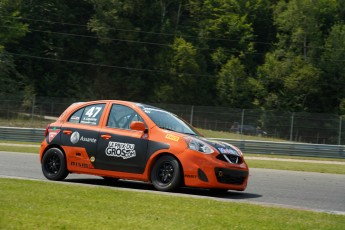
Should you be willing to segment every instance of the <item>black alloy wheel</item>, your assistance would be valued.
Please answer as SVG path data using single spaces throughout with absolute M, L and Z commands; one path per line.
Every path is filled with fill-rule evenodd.
M 157 190 L 164 191 L 171 191 L 179 187 L 181 183 L 182 179 L 181 178 L 181 168 L 179 162 L 174 157 L 170 156 L 164 156 L 160 158 L 159 158 L 155 164 L 152 170 L 151 175 L 151 179 L 152 183 Z
M 42 161 L 42 171 L 45 177 L 50 180 L 54 180 L 57 181 L 65 179 L 69 173 L 67 169 L 66 160 L 65 156 L 60 149 L 56 148 L 50 148 L 44 155 Z

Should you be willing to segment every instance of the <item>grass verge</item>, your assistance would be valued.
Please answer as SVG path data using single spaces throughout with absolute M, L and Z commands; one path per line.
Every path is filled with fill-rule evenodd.
M 9 141 L 5 141 L 1 140 L 0 143 L 0 151 L 17 152 L 35 153 L 39 153 L 40 143 L 32 142 L 25 142 Z M 26 146 L 20 146 L 22 145 L 28 145 Z M 3 144 L 5 145 L 2 145 Z
M 1 146 L 0 144 L 0 151 L 17 152 L 34 153 L 39 153 L 39 147 L 31 147 L 15 146 Z
M 0 221 L 2 229 L 330 229 L 334 230 L 341 229 L 345 226 L 345 216 L 331 214 L 272 207 L 264 207 L 257 205 L 227 202 L 196 198 L 171 196 L 147 193 L 123 191 L 99 187 L 89 187 L 57 184 L 37 181 L 31 181 L 11 179 L 0 179 Z
M 266 137 L 254 136 L 248 135 L 244 135 L 233 133 L 227 132 L 217 131 L 202 129 L 197 128 L 205 137 L 212 138 L 220 138 L 229 139 L 244 140 L 271 141 L 282 142 L 287 141 L 281 139 Z
M 345 165 L 330 164 L 320 163 L 298 162 L 281 161 L 267 160 L 257 160 L 247 159 L 246 161 L 250 169 L 251 168 L 263 168 L 270 169 L 287 170 L 294 171 L 315 172 L 322 173 L 341 174 L 345 174 Z
M 327 158 L 315 157 L 297 156 L 282 155 L 266 154 L 260 154 L 244 153 L 244 156 L 247 157 L 265 157 L 272 158 L 289 159 L 304 160 L 308 160 L 325 161 L 343 162 L 345 162 L 345 159 L 335 158 Z

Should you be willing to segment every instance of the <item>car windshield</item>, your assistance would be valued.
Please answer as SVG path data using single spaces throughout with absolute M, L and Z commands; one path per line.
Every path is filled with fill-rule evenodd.
M 190 135 L 199 136 L 201 135 L 190 125 L 181 119 L 177 116 L 176 115 L 164 110 L 154 107 L 146 105 L 140 104 L 138 104 L 141 109 L 146 113 L 157 126 L 163 129 L 164 129 L 181 133 Z

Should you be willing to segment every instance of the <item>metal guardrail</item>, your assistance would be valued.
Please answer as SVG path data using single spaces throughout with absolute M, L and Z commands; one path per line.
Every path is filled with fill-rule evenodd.
M 27 128 L 9 127 L 0 127 L 0 140 L 22 141 L 25 142 L 40 142 L 44 139 L 44 135 L 45 129 L 31 128 Z
M 234 145 L 241 149 L 244 153 L 267 154 L 277 155 L 300 156 L 318 157 L 331 158 L 345 158 L 345 146 L 341 145 L 334 145 L 312 144 L 292 142 L 280 142 L 262 141 L 242 140 L 228 139 L 214 138 L 210 138 L 214 140 L 226 142 Z M 26 141 L 27 142 L 41 142 L 43 139 L 45 129 L 26 128 L 8 127 L 0 127 L 0 140 Z
M 291 142 L 279 142 L 263 141 L 243 140 L 225 139 L 215 138 L 211 138 L 214 140 L 226 142 L 234 145 L 241 149 L 241 151 L 245 153 L 264 154 L 280 155 L 295 156 L 318 157 L 329 158 L 345 158 L 345 146 L 341 145 L 334 145 L 314 144 Z

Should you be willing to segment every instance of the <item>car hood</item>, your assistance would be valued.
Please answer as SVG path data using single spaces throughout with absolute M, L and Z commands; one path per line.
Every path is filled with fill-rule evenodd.
M 205 142 L 215 148 L 219 153 L 229 155 L 241 156 L 242 154 L 240 150 L 238 148 L 231 144 L 225 142 L 219 141 L 214 140 L 202 137 L 197 138 Z

